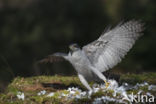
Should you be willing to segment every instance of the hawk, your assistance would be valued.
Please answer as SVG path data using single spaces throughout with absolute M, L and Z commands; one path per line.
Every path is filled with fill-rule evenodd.
M 90 91 L 92 91 L 92 88 L 89 86 L 88 81 L 94 81 L 99 80 L 99 79 L 104 81 L 107 87 L 109 84 L 106 78 L 102 73 L 113 67 L 118 64 L 121 60 L 127 53 L 132 47 L 137 39 L 141 36 L 144 29 L 144 24 L 140 21 L 134 20 L 130 20 L 130 21 L 123 23 L 118 24 L 117 26 L 104 32 L 98 39 L 94 41 L 89 44 L 84 46 L 81 48 L 77 45 L 79 44 L 73 44 L 69 46 L 70 50 L 68 54 L 62 53 L 55 53 L 40 61 L 40 63 L 43 63 L 50 62 L 50 63 L 64 59 L 70 62 L 77 72 L 79 78 L 82 84 Z

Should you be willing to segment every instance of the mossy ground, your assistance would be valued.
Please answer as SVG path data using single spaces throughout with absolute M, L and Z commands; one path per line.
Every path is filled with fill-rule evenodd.
M 12 82 L 13 83 L 9 84 L 5 92 L 0 94 L 0 104 L 43 104 L 73 104 L 77 103 L 78 104 L 83 104 L 90 103 L 94 100 L 93 99 L 98 97 L 107 95 L 111 96 L 112 95 L 112 91 L 111 90 L 106 93 L 103 93 L 100 91 L 92 95 L 91 98 L 75 99 L 67 100 L 64 98 L 58 98 L 58 94 L 61 92 L 65 93 L 69 93 L 65 90 L 69 87 L 77 87 L 83 90 L 86 90 L 84 86 L 80 83 L 79 79 L 75 76 L 60 76 L 54 75 L 56 76 L 38 76 L 26 78 L 20 77 L 15 78 Z M 120 78 L 119 82 L 122 83 L 124 82 L 135 85 L 137 83 L 147 82 L 147 83 L 156 85 L 156 73 L 145 73 L 143 74 L 124 74 L 120 76 Z M 44 95 L 38 96 L 37 93 L 44 90 L 48 93 L 53 92 L 55 92 L 55 95 L 51 97 L 45 97 L 48 95 Z M 23 100 L 17 98 L 17 93 L 19 92 L 23 92 L 25 95 L 25 99 Z M 146 92 L 148 91 L 148 86 L 143 86 L 145 87 L 140 87 L 140 89 Z M 130 93 L 132 92 L 136 93 L 139 91 L 137 90 L 130 90 L 126 93 Z M 155 92 L 150 92 L 156 96 Z

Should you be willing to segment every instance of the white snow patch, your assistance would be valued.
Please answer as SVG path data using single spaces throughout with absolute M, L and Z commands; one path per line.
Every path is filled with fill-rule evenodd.
M 134 89 L 138 89 L 140 87 L 148 86 L 150 85 L 146 82 L 142 83 L 138 83 L 132 88 Z
M 73 98 L 80 99 L 87 96 L 87 92 L 83 91 L 80 89 L 72 87 L 73 88 L 68 88 L 68 90 L 66 90 L 70 93 L 66 95 L 68 96 L 66 97 L 70 98 Z
M 48 94 L 47 97 L 51 97 L 55 95 L 54 94 L 56 93 L 52 92 Z
M 110 83 L 108 87 L 108 89 L 113 89 L 111 90 L 118 88 L 118 84 L 117 81 L 113 80 L 108 80 L 108 83 Z
M 104 96 L 97 98 L 94 99 L 93 104 L 101 104 L 110 102 L 119 103 L 132 103 L 130 99 L 132 98 L 132 95 L 131 94 L 127 94 L 127 90 L 131 90 L 133 89 L 137 90 L 141 87 L 144 86 L 148 86 L 149 91 L 150 90 L 153 90 L 155 88 L 156 90 L 156 85 L 150 85 L 146 82 L 140 84 L 138 83 L 134 86 L 132 86 L 127 83 L 123 83 L 123 85 L 119 86 L 117 82 L 114 80 L 109 80 L 107 81 L 111 84 L 109 84 L 108 88 L 106 88 L 105 84 L 93 84 L 92 89 L 94 90 L 90 91 L 82 91 L 81 89 L 73 87 L 68 88 L 66 91 L 68 91 L 68 93 L 65 93 L 60 91 L 58 98 L 62 98 L 63 97 L 67 99 L 67 100 L 70 99 L 78 99 L 87 98 L 91 98 L 91 96 L 93 93 L 97 93 L 98 91 L 102 91 L 104 93 L 109 93 L 106 91 L 110 90 L 114 91 L 113 92 L 112 96 Z M 54 94 L 56 93 L 52 92 L 47 95 L 49 97 L 54 96 Z M 143 90 L 139 90 L 137 94 L 140 94 L 145 92 Z M 39 95 L 44 94 L 47 92 L 43 91 L 39 93 Z M 146 93 L 149 96 L 152 94 L 149 92 Z
M 149 85 L 148 88 L 148 90 L 156 91 L 156 85 Z
M 46 91 L 44 90 L 42 91 L 40 91 L 37 95 L 41 96 L 39 95 L 45 95 L 46 93 Z
M 18 92 L 17 94 L 17 98 L 23 100 L 24 100 L 25 96 L 23 92 Z
M 103 104 L 109 102 L 123 103 L 122 104 L 124 103 L 126 104 L 128 103 L 124 101 L 119 99 L 112 98 L 108 96 L 103 96 L 99 98 L 96 98 L 93 102 L 93 104 Z

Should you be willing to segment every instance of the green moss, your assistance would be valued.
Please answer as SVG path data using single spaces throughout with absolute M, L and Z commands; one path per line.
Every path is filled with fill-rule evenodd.
M 41 104 L 43 101 L 44 97 L 42 96 L 34 96 L 30 97 L 31 100 L 39 104 Z
M 87 98 L 83 98 L 81 99 L 76 99 L 72 101 L 73 103 L 74 104 L 91 104 L 92 100 L 92 99 Z
M 129 74 L 121 75 L 120 82 L 120 83 L 125 82 L 127 82 L 134 85 L 134 84 L 138 83 L 147 82 L 150 84 L 156 84 L 156 73 L 145 73 L 141 74 Z
M 57 104 L 87 104 L 91 103 L 94 99 L 103 96 L 109 96 L 115 98 L 113 95 L 114 91 L 112 90 L 106 90 L 105 92 L 99 91 L 95 93 L 92 94 L 90 98 L 85 97 L 81 99 L 67 99 L 66 97 L 62 97 L 61 100 L 59 97 L 61 93 L 68 94 L 70 93 L 66 90 L 69 86 L 72 87 L 72 85 L 77 86 L 81 88 L 85 88 L 84 87 L 80 82 L 79 79 L 75 76 L 60 76 L 56 75 L 54 76 L 38 76 L 26 78 L 20 77 L 15 78 L 12 82 L 13 83 L 9 84 L 7 89 L 6 90 L 3 94 L 0 94 L 0 104 L 10 104 L 10 102 L 13 104 L 23 104 L 21 103 L 28 104 L 52 104 L 50 103 Z M 156 73 L 146 73 L 142 74 L 129 74 L 121 75 L 120 79 L 120 83 L 126 82 L 134 85 L 137 83 L 147 82 L 150 84 L 156 84 Z M 143 86 L 136 89 L 135 89 L 127 91 L 128 94 L 131 94 L 133 91 L 133 94 L 137 94 L 141 89 L 144 93 L 148 92 L 148 86 Z M 43 88 L 42 83 L 48 83 L 52 84 L 55 83 L 65 86 L 65 88 L 61 89 L 59 89 L 51 87 L 44 87 Z M 16 96 L 19 91 L 24 93 L 25 97 L 25 100 L 21 100 L 16 97 L 18 96 Z M 43 90 L 44 90 L 46 91 L 46 94 L 38 96 L 37 93 Z M 55 92 L 53 97 L 47 97 L 47 94 L 51 93 L 49 92 Z M 152 93 L 152 91 L 149 93 L 155 94 L 154 90 Z M 117 97 L 121 95 L 117 93 Z M 93 85 L 93 82 L 91 82 L 90 85 Z M 79 93 L 80 92 L 76 92 L 75 95 Z
M 102 91 L 98 91 L 98 92 L 92 94 L 91 97 L 94 98 L 104 96 L 104 93 Z

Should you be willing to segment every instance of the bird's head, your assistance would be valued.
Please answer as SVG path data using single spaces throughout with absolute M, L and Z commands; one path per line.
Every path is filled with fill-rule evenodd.
M 79 44 L 74 44 L 76 43 L 69 45 L 69 48 L 71 52 L 74 52 L 79 50 L 81 48 L 77 45 Z

